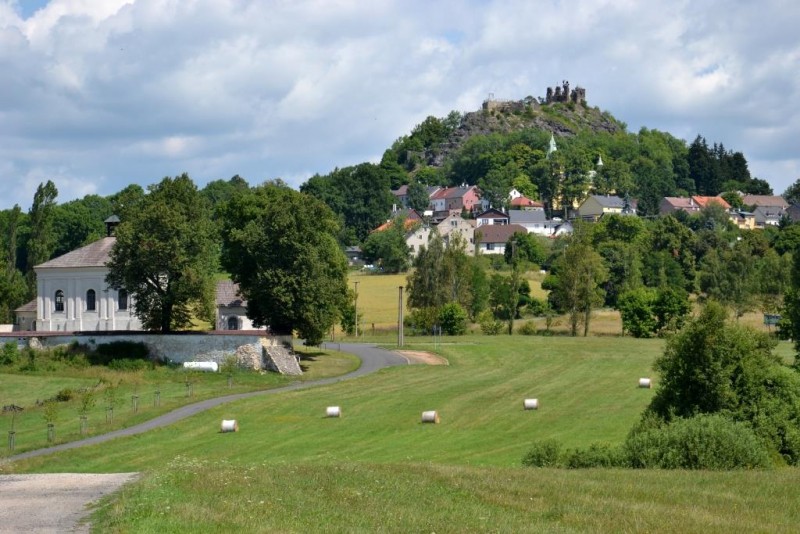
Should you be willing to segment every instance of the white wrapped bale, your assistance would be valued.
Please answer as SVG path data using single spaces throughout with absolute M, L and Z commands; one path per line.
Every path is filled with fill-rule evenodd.
M 645 388 L 649 389 L 652 387 L 651 380 L 650 378 L 640 378 L 638 383 L 638 387 L 641 388 Z
M 186 369 L 199 371 L 214 372 L 218 372 L 218 364 L 215 362 L 184 362 L 182 366 Z
M 326 408 L 326 417 L 331 418 L 337 418 L 341 417 L 341 408 L 338 406 L 330 406 Z
M 537 410 L 539 406 L 538 399 L 534 398 L 529 398 L 531 399 L 524 399 L 523 405 L 525 410 Z
M 422 412 L 421 423 L 428 423 L 439 424 L 440 420 L 438 412 L 434 410 L 426 411 Z
M 237 420 L 222 420 L 220 433 L 234 432 L 238 432 L 239 428 Z

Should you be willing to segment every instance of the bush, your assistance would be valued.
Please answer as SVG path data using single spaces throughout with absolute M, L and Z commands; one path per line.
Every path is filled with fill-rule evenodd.
M 438 308 L 428 307 L 426 308 L 420 308 L 412 310 L 406 321 L 406 326 L 412 328 L 418 333 L 431 333 L 433 326 L 438 321 Z
M 75 397 L 75 392 L 70 388 L 65 388 L 56 393 L 53 399 L 58 402 L 67 402 L 71 400 Z
M 525 456 L 522 461 L 522 466 L 537 467 L 562 467 L 561 454 L 561 444 L 556 440 L 537 441 Z
M 113 360 L 120 360 L 124 359 L 137 360 L 146 360 L 149 356 L 149 350 L 145 344 L 140 342 L 122 341 L 116 341 L 114 342 L 98 345 L 95 352 L 90 357 L 90 362 L 95 365 L 107 365 Z
M 504 327 L 504 323 L 496 319 L 491 311 L 492 310 L 485 310 L 479 314 L 478 319 L 482 333 L 486 335 L 496 335 L 500 333 Z
M 529 321 L 522 324 L 516 331 L 521 335 L 535 335 L 538 333 L 536 325 L 534 321 Z
M 604 468 L 615 467 L 623 467 L 627 466 L 627 462 L 625 453 L 621 447 L 611 445 L 604 443 L 593 443 L 586 449 L 580 449 L 572 450 L 567 452 L 565 462 L 567 467 L 572 469 L 604 467 Z
M 121 359 L 113 359 L 108 364 L 109 368 L 116 371 L 123 371 L 127 372 L 132 371 L 141 371 L 147 369 L 151 364 L 147 361 L 143 360 Z
M 2 351 L 0 354 L 0 365 L 11 365 L 17 362 L 19 356 L 19 352 L 16 342 L 6 342 L 3 346 Z
M 631 467 L 638 468 L 686 469 L 701 469 L 720 470 L 770 467 L 770 460 L 767 450 L 754 433 L 746 424 L 732 421 L 720 415 L 700 415 L 687 419 L 678 419 L 660 428 L 647 430 L 629 436 L 624 445 L 625 459 Z
M 439 314 L 439 323 L 444 334 L 449 335 L 463 335 L 466 331 L 467 313 L 458 303 L 452 302 L 443 306 Z

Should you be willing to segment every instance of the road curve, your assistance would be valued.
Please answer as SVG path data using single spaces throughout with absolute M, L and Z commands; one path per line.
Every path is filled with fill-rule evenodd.
M 329 384 L 369 374 L 388 367 L 408 364 L 408 360 L 397 354 L 370 344 L 340 343 L 325 343 L 325 348 L 336 349 L 356 355 L 361 361 L 361 366 L 355 371 L 339 376 L 304 382 L 297 382 L 277 388 L 259 391 L 230 395 L 209 399 L 185 406 L 137 425 L 104 434 L 94 436 L 81 440 L 26 452 L 0 460 L 3 463 L 50 454 L 57 452 L 105 442 L 114 439 L 143 433 L 153 429 L 163 427 L 225 403 L 257 396 L 274 394 Z

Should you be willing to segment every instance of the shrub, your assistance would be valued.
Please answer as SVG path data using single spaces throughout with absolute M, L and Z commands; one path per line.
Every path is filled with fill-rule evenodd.
M 119 359 L 115 359 L 108 362 L 108 367 L 113 370 L 120 371 L 139 371 L 147 369 L 149 367 L 150 363 L 144 360 Z
M 606 468 L 611 467 L 625 467 L 627 464 L 625 453 L 621 447 L 611 445 L 604 443 L 593 443 L 586 449 L 581 449 L 571 450 L 567 452 L 565 462 L 567 467 L 573 469 L 602 467 Z
M 145 344 L 140 342 L 122 341 L 115 341 L 108 343 L 98 345 L 95 351 L 90 357 L 91 363 L 97 365 L 107 365 L 113 360 L 129 359 L 134 360 L 144 360 L 148 358 L 149 354 L 149 350 Z
M 537 329 L 536 325 L 533 321 L 529 321 L 522 324 L 516 331 L 521 335 L 537 335 Z
M 66 402 L 71 400 L 75 397 L 75 392 L 70 388 L 64 388 L 57 393 L 53 398 L 55 401 L 62 402 Z
M 485 310 L 479 314 L 478 319 L 482 333 L 486 335 L 496 335 L 500 333 L 504 327 L 504 323 L 496 319 L 491 311 L 492 310 Z
M 534 443 L 532 447 L 525 456 L 522 461 L 523 466 L 536 467 L 559 467 L 563 466 L 561 459 L 561 444 L 556 440 L 542 440 Z
M 629 465 L 636 468 L 697 469 L 719 470 L 770 467 L 770 460 L 767 450 L 754 433 L 746 424 L 732 421 L 720 415 L 699 415 L 688 419 L 677 419 L 673 422 L 657 429 L 646 430 L 629 436 L 624 445 L 625 458 Z
M 439 314 L 439 323 L 444 334 L 449 335 L 463 335 L 466 331 L 467 313 L 458 303 L 452 302 L 443 306 Z
M 427 333 L 432 332 L 432 329 L 438 318 L 438 308 L 429 307 L 425 308 L 413 309 L 407 320 L 406 326 L 413 328 L 416 332 Z
M 0 365 L 11 365 L 17 362 L 19 356 L 19 352 L 16 342 L 6 342 L 3 346 L 2 351 L 0 354 Z

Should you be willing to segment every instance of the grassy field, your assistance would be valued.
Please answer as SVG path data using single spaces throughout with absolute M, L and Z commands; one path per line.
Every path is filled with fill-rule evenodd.
M 4 466 L 6 472 L 71 472 L 143 471 L 143 478 L 102 507 L 95 517 L 101 531 L 226 532 L 231 530 L 304 532 L 407 531 L 446 532 L 485 531 L 679 531 L 683 532 L 794 531 L 800 516 L 798 469 L 729 473 L 598 470 L 568 471 L 521 468 L 520 460 L 534 439 L 557 438 L 570 448 L 599 441 L 620 443 L 654 392 L 636 387 L 639 376 L 653 376 L 651 362 L 663 350 L 663 341 L 605 337 L 596 338 L 472 336 L 441 344 L 438 351 L 450 361 L 448 366 L 415 366 L 390 369 L 349 382 L 233 403 L 145 435 Z M 420 425 L 420 412 L 431 409 L 440 411 L 441 425 Z M 222 418 L 239 420 L 241 432 L 221 435 L 218 430 Z M 325 406 L 341 405 L 342 419 L 324 419 Z M 533 396 L 540 400 L 539 411 L 522 411 L 522 400 Z
M 60 362 L 41 361 L 36 372 L 14 373 L 7 367 L 0 374 L 0 404 L 22 406 L 23 411 L 16 413 L 13 422 L 16 445 L 14 453 L 18 453 L 47 446 L 48 439 L 44 407 L 36 404 L 69 388 L 73 393 L 73 400 L 56 403 L 54 444 L 72 441 L 88 436 L 134 425 L 186 404 L 213 397 L 277 387 L 299 379 L 270 373 L 263 374 L 241 371 L 232 372 L 230 387 L 226 373 L 187 373 L 180 369 L 175 370 L 164 367 L 139 372 L 123 372 L 110 370 L 105 367 L 69 367 Z M 343 374 L 358 367 L 359 362 L 355 356 L 333 351 L 321 351 L 297 347 L 301 354 L 301 364 L 305 374 L 298 380 L 307 380 Z M 94 400 L 86 412 L 85 436 L 81 434 L 82 397 L 88 392 Z M 7 412 L 2 419 L 6 430 L 11 430 L 12 414 Z M 0 458 L 12 453 L 5 446 L 0 449 Z M 109 390 L 113 384 L 114 395 L 110 397 Z M 134 412 L 134 396 L 136 396 L 136 411 Z M 46 370 L 55 366 L 57 370 Z

